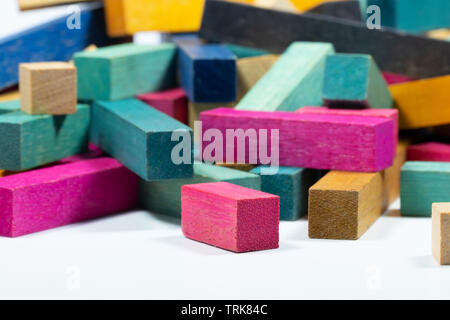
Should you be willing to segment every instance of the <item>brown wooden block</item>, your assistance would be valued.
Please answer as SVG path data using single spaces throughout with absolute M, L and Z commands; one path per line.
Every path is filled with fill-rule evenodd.
M 188 108 L 188 123 L 189 127 L 194 128 L 194 123 L 195 121 L 199 121 L 200 115 L 201 112 L 210 110 L 222 107 L 230 107 L 230 108 L 234 107 L 236 103 L 235 102 L 227 103 L 198 103 L 189 101 Z
M 433 255 L 438 262 L 442 265 L 450 265 L 450 203 L 432 203 L 432 251 Z
M 396 156 L 392 166 L 382 172 L 384 184 L 385 204 L 385 210 L 391 204 L 399 197 L 400 193 L 400 175 L 401 169 L 407 158 L 407 151 L 409 143 L 405 141 L 399 141 L 397 147 Z

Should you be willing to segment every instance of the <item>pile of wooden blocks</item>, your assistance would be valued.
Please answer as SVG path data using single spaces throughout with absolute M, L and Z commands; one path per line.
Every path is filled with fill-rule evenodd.
M 95 4 L 81 12 L 81 22 L 91 26 L 70 34 L 59 20 L 0 41 L 0 50 L 9 51 L 0 65 L 0 90 L 19 84 L 19 91 L 0 95 L 0 178 L 0 235 L 14 237 L 139 207 L 181 219 L 183 233 L 189 238 L 235 252 L 244 252 L 279 248 L 279 220 L 294 221 L 307 216 L 310 239 L 358 240 L 400 195 L 402 216 L 433 217 L 433 254 L 441 264 L 450 264 L 450 144 L 445 143 L 450 137 L 450 42 L 424 36 L 450 26 L 449 0 L 431 0 L 425 5 L 430 11 L 425 22 L 420 19 L 424 4 L 423 0 L 310 1 L 140 0 L 104 0 L 105 8 Z M 366 26 L 366 8 L 370 5 L 395 7 L 394 13 L 382 17 L 381 24 L 392 28 L 370 29 Z M 165 31 L 167 41 L 156 45 L 132 44 L 127 37 L 140 31 Z M 34 1 L 32 6 L 21 0 L 23 10 L 70 1 Z M 21 44 L 32 38 L 42 40 L 43 46 L 31 49 Z M 61 33 L 51 34 L 56 27 Z

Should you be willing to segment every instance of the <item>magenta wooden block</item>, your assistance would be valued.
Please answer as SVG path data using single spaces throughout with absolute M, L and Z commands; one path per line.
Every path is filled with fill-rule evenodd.
M 0 179 L 0 236 L 15 237 L 37 232 L 81 221 L 133 209 L 137 206 L 138 192 L 138 177 L 113 158 L 99 158 L 91 160 L 82 161 L 25 172 L 5 177 Z
M 336 109 L 332 109 L 324 107 L 302 107 L 296 111 L 297 113 L 312 114 L 335 115 L 344 115 L 353 116 L 372 117 L 387 118 L 393 120 L 394 134 L 394 145 L 393 143 L 394 151 L 395 155 L 398 142 L 399 124 L 398 109 Z
M 407 161 L 428 161 L 449 162 L 450 160 L 450 146 L 449 144 L 434 142 L 429 142 L 421 144 L 412 145 L 408 147 L 407 157 Z
M 380 171 L 392 165 L 394 156 L 394 125 L 392 120 L 386 118 L 339 115 L 305 114 L 293 112 L 268 112 L 248 111 L 225 108 L 220 108 L 200 113 L 203 124 L 203 136 L 210 129 L 218 129 L 223 137 L 223 147 L 224 160 L 233 156 L 226 153 L 234 151 L 234 162 L 238 162 L 236 150 L 239 144 L 235 143 L 233 149 L 230 141 L 225 138 L 227 129 L 235 130 L 240 129 L 246 130 L 255 129 L 257 137 L 261 135 L 261 129 L 267 129 L 268 139 L 257 141 L 251 140 L 253 145 L 257 144 L 258 149 L 267 144 L 267 150 L 271 150 L 271 135 L 279 129 L 279 164 L 283 166 L 289 166 L 318 169 L 353 171 L 362 172 L 375 172 Z M 210 162 L 218 159 L 204 150 L 213 142 L 202 140 L 202 158 Z M 245 151 L 245 163 L 252 163 L 249 153 L 250 148 L 246 146 Z M 262 164 L 260 152 L 254 155 L 257 164 Z M 230 144 L 227 151 L 226 145 L 228 141 Z
M 382 72 L 382 74 L 387 84 L 390 85 L 402 83 L 407 82 L 414 80 L 414 79 L 411 78 L 403 75 L 392 73 L 386 72 Z
M 216 182 L 191 185 L 183 185 L 182 190 L 182 228 L 184 235 L 188 238 L 235 252 L 245 252 L 272 249 L 278 248 L 279 236 L 279 197 L 274 195 L 224 182 Z
M 183 123 L 187 124 L 187 114 L 188 100 L 186 94 L 182 88 L 177 88 L 164 91 L 144 94 L 137 96 L 137 98 L 153 107 L 158 110 L 166 114 Z
M 76 155 L 69 157 L 64 158 L 54 163 L 55 164 L 64 164 L 71 163 L 84 160 L 94 159 L 104 155 L 104 153 L 101 149 L 94 145 L 94 144 L 90 143 L 88 152 L 82 154 Z

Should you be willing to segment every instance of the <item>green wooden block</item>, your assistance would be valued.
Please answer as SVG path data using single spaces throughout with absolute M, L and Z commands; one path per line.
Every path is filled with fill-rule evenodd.
M 194 163 L 194 176 L 191 178 L 166 180 L 162 181 L 148 182 L 141 179 L 140 186 L 140 195 L 139 197 L 141 205 L 146 209 L 150 211 L 176 217 L 181 217 L 181 186 L 188 184 L 193 184 L 224 181 L 245 187 L 257 190 L 261 190 L 261 178 L 257 175 L 232 169 L 212 165 L 203 163 Z
M 176 86 L 176 47 L 174 44 L 166 43 L 165 44 L 155 45 L 124 44 L 102 48 L 95 51 L 85 51 L 78 53 L 74 56 L 74 61 L 77 68 L 78 84 L 78 98 L 82 100 L 115 100 L 129 98 L 139 94 L 160 91 Z
M 0 103 L 0 114 L 2 114 L 12 112 L 21 110 L 20 109 L 20 100 L 11 100 L 13 101 L 8 101 Z
M 334 53 L 333 45 L 328 43 L 299 42 L 295 42 L 286 50 L 272 67 L 242 99 L 235 109 L 244 110 L 271 111 L 294 111 L 303 106 L 318 106 L 322 105 L 322 89 L 324 77 L 325 61 L 327 56 Z
M 411 161 L 404 164 L 401 171 L 401 214 L 405 216 L 411 216 L 430 217 L 432 212 L 432 203 L 439 202 L 450 202 L 450 162 L 433 162 Z
M 239 59 L 243 58 L 261 56 L 270 54 L 270 52 L 263 50 L 247 47 L 238 45 L 230 44 L 225 44 L 225 47 L 229 50 Z
M 386 82 L 378 67 L 373 59 L 370 55 L 362 54 L 335 54 L 326 58 L 325 76 L 323 90 L 323 99 L 325 104 L 330 107 L 343 108 L 393 108 L 393 99 Z
M 145 180 L 173 179 L 191 177 L 193 173 L 192 143 L 192 130 L 184 124 L 136 99 L 129 99 L 111 102 L 105 101 L 95 101 L 92 111 L 91 141 L 96 145 L 119 161 L 125 166 Z M 184 150 L 187 154 L 181 153 L 184 157 L 183 162 L 177 163 L 172 158 L 172 150 L 182 142 L 187 142 L 191 150 Z M 172 142 L 172 135 L 176 131 L 184 135 L 182 139 L 175 136 Z
M 78 104 L 76 113 L 62 116 L 42 115 L 31 115 L 18 111 L 0 114 L 0 162 L 0 168 L 5 170 L 18 171 L 34 168 L 87 150 L 88 136 L 90 117 L 89 105 Z

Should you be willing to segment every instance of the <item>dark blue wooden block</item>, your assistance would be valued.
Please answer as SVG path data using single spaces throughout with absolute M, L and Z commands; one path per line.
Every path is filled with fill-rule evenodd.
M 181 46 L 179 56 L 179 67 L 181 83 L 190 101 L 195 102 L 231 102 L 236 100 L 237 90 L 236 56 L 222 45 L 210 44 L 212 45 L 185 45 Z

